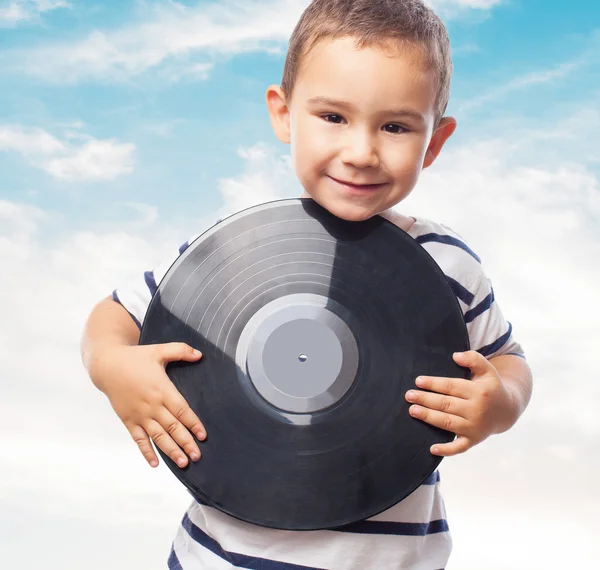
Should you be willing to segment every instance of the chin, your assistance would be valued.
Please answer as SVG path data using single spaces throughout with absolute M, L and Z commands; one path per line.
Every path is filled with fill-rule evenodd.
M 363 209 L 355 208 L 349 208 L 345 207 L 338 210 L 328 209 L 331 213 L 337 217 L 346 221 L 355 222 L 359 222 L 364 221 L 372 217 L 377 214 L 375 212 L 367 211 Z
M 305 191 L 302 197 L 311 198 L 333 215 L 346 221 L 354 222 L 358 222 L 366 220 L 379 213 L 371 208 L 368 208 L 358 203 L 328 199 L 324 199 L 319 196 L 315 196 Z

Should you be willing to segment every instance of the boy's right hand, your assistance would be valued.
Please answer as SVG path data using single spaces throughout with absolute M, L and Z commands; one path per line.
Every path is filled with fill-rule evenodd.
M 187 455 L 195 462 L 200 458 L 200 451 L 190 431 L 201 441 L 207 437 L 202 423 L 170 380 L 165 370 L 167 363 L 175 361 L 197 362 L 202 355 L 186 343 L 172 343 L 151 345 L 117 346 L 107 348 L 97 357 L 94 368 L 89 370 L 93 382 L 108 398 L 114 410 L 123 422 L 145 458 L 152 467 L 156 467 L 159 462 L 150 440 L 180 467 L 185 467 L 188 463 Z

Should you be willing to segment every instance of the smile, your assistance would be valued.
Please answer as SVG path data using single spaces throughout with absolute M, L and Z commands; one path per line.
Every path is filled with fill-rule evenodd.
M 358 184 L 342 181 L 330 176 L 328 177 L 338 185 L 347 189 L 359 192 L 366 192 L 376 190 L 380 188 L 385 185 L 385 183 L 367 184 Z

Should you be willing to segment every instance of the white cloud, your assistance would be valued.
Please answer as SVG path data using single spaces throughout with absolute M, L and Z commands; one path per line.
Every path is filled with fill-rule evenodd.
M 152 6 L 150 15 L 143 22 L 108 31 L 95 30 L 84 39 L 75 42 L 47 45 L 8 55 L 3 66 L 8 69 L 13 61 L 19 62 L 15 71 L 29 73 L 50 81 L 65 83 L 92 80 L 123 80 L 140 75 L 150 70 L 162 70 L 170 81 L 183 77 L 205 79 L 212 63 L 205 59 L 258 51 L 271 54 L 280 54 L 302 11 L 309 4 L 308 0 L 242 0 L 224 4 L 213 2 L 187 6 L 174 2 Z M 435 7 L 447 12 L 449 17 L 453 17 L 457 8 L 463 10 L 487 10 L 498 4 L 498 0 L 441 0 L 434 3 Z M 165 71 L 165 66 L 174 68 L 172 72 Z
M 456 19 L 470 12 L 476 11 L 480 14 L 486 15 L 493 8 L 501 4 L 505 4 L 507 0 L 425 0 L 425 3 L 430 6 L 442 17 L 446 19 Z
M 220 180 L 219 189 L 224 201 L 224 206 L 220 214 L 221 216 L 247 208 L 257 204 L 278 199 L 294 197 L 301 194 L 301 186 L 294 177 L 290 156 L 278 156 L 271 147 L 263 143 L 259 143 L 251 147 L 238 149 L 238 155 L 245 159 L 245 171 L 239 176 Z
M 123 174 L 130 173 L 133 169 L 133 160 L 134 144 L 120 142 L 114 138 L 101 140 L 75 132 L 68 132 L 63 142 L 43 129 L 9 125 L 0 126 L 0 151 L 15 151 L 26 157 L 31 164 L 47 172 L 57 179 L 68 181 L 89 181 L 112 180 Z M 71 141 L 82 141 L 77 144 Z
M 65 145 L 47 132 L 41 129 L 25 129 L 21 127 L 0 126 L 0 150 L 11 150 L 26 154 L 52 154 L 66 150 Z
M 481 48 L 477 44 L 471 43 L 467 43 L 465 44 L 461 44 L 452 48 L 452 53 L 453 57 L 456 56 L 462 56 L 474 53 L 477 53 L 481 51 Z
M 158 470 L 149 469 L 124 427 L 119 423 L 105 398 L 93 388 L 79 361 L 78 346 L 84 321 L 92 306 L 118 285 L 152 266 L 182 239 L 181 231 L 148 222 L 145 232 L 138 226 L 134 235 L 117 230 L 67 233 L 55 241 L 48 240 L 48 230 L 62 220 L 35 207 L 0 200 L 0 262 L 3 284 L 0 289 L 2 396 L 0 407 L 0 526 L 6 530 L 2 542 L 3 566 L 15 567 L 23 563 L 25 548 L 30 549 L 32 535 L 38 536 L 35 544 L 45 552 L 43 565 L 50 570 L 119 568 L 119 564 L 153 570 L 164 567 L 173 531 L 190 497 L 165 466 Z M 89 558 L 90 549 L 97 548 L 99 536 L 110 537 L 104 550 Z M 39 566 L 36 554 L 27 549 L 26 557 L 32 567 Z M 147 223 L 152 216 L 152 207 L 138 204 L 137 211 L 147 210 Z M 119 539 L 127 535 L 127 545 L 119 546 Z M 23 520 L 29 521 L 26 531 L 20 524 Z
M 72 5 L 66 1 L 58 0 L 7 0 L 0 2 L 0 27 L 6 26 L 9 27 L 17 25 L 23 22 L 34 20 L 38 18 L 42 13 L 54 10 L 60 8 L 67 8 Z
M 120 143 L 112 138 L 108 140 L 92 140 L 75 149 L 67 156 L 49 158 L 42 162 L 44 169 L 56 178 L 68 181 L 97 180 L 112 180 L 121 175 L 132 171 L 133 167 L 131 158 L 135 145 L 128 143 Z
M 183 80 L 197 81 L 198 80 L 202 81 L 208 79 L 210 72 L 214 66 L 212 63 L 195 63 L 189 64 L 185 63 L 180 65 L 173 62 L 171 65 L 167 65 L 157 73 L 161 81 L 161 82 L 176 83 Z
M 82 129 L 85 125 L 86 124 L 81 121 L 77 120 L 72 122 L 59 124 L 59 126 L 75 129 Z
M 435 10 L 439 10 L 456 7 L 458 8 L 477 9 L 488 10 L 506 1 L 507 0 L 425 0 L 425 3 L 431 6 Z
M 135 230 L 139 227 L 144 228 L 152 225 L 158 220 L 159 216 L 157 207 L 148 204 L 136 202 L 126 202 L 124 205 L 130 208 L 139 214 L 140 218 L 135 222 Z M 129 227 L 130 232 L 133 229 L 130 222 Z
M 492 89 L 474 98 L 459 104 L 459 111 L 463 112 L 480 106 L 491 101 L 496 100 L 512 92 L 566 78 L 585 64 L 584 60 L 580 59 L 576 61 L 563 63 L 551 69 L 535 71 L 530 72 L 514 78 L 502 85 Z
M 155 5 L 146 21 L 114 31 L 94 31 L 86 39 L 73 43 L 64 43 L 36 48 L 19 54 L 19 69 L 52 81 L 67 82 L 94 79 L 119 80 L 139 75 L 166 62 L 178 70 L 191 68 L 201 79 L 207 75 L 206 61 L 196 62 L 188 60 L 195 53 L 210 55 L 228 55 L 251 51 L 268 51 L 274 48 L 273 42 L 285 42 L 307 1 L 285 0 L 258 2 L 254 0 L 244 0 L 236 3 L 203 3 L 191 8 L 174 2 L 163 5 Z
M 142 127 L 145 131 L 162 138 L 168 138 L 172 136 L 177 125 L 186 122 L 186 119 L 173 119 L 166 122 L 155 123 L 146 125 Z

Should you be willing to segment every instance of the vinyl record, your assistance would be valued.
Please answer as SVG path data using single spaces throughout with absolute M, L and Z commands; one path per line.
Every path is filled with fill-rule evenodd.
M 181 341 L 201 350 L 204 357 L 197 363 L 173 363 L 167 367 L 168 375 L 206 427 L 208 438 L 199 444 L 203 457 L 182 470 L 159 450 L 170 468 L 197 500 L 242 520 L 266 527 L 300 530 L 334 528 L 371 517 L 404 499 L 430 476 L 442 459 L 429 453 L 432 443 L 452 441 L 454 435 L 410 417 L 405 396 L 419 374 L 468 378 L 468 371 L 454 364 L 451 353 L 470 349 L 461 309 L 440 267 L 412 237 L 379 215 L 363 222 L 347 222 L 335 217 L 309 198 L 270 202 L 228 217 L 196 239 L 168 270 L 150 304 L 141 332 L 140 345 Z

